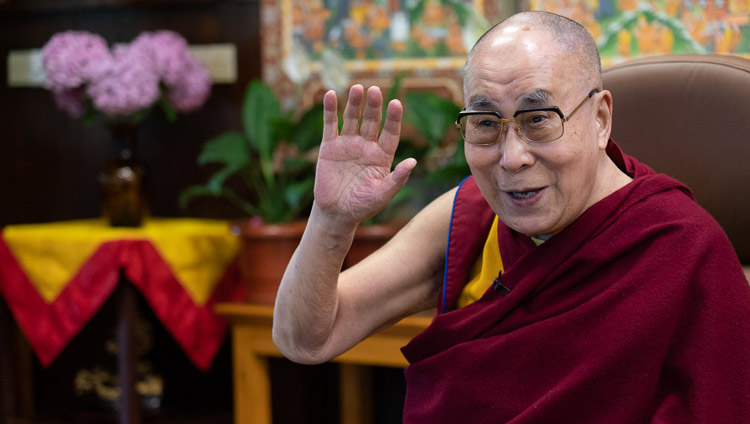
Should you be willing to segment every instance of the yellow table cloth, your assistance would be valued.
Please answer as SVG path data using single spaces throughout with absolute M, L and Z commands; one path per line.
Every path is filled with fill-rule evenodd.
M 3 229 L 0 241 L 0 290 L 35 352 L 44 365 L 51 363 L 67 344 L 84 326 L 112 293 L 120 279 L 121 272 L 142 294 L 160 320 L 175 338 L 195 365 L 201 369 L 208 369 L 228 329 L 228 323 L 211 311 L 214 302 L 237 301 L 244 299 L 244 287 L 237 272 L 236 259 L 240 241 L 231 231 L 227 221 L 192 219 L 164 219 L 152 218 L 139 228 L 111 228 L 102 220 L 86 220 L 9 226 Z

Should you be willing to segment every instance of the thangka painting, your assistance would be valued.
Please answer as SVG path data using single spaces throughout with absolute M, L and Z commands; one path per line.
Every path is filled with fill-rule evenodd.
M 405 74 L 402 84 L 405 88 L 438 89 L 457 101 L 461 100 L 460 79 L 467 52 L 482 33 L 493 23 L 512 12 L 514 5 L 510 2 L 483 0 L 262 0 L 262 14 L 263 78 L 269 83 L 288 101 L 310 103 L 325 90 L 334 89 L 342 94 L 352 83 L 377 84 L 386 90 L 396 74 Z
M 435 0 L 419 1 L 397 0 L 297 0 L 291 2 L 292 21 L 288 41 L 304 49 L 312 60 L 321 60 L 326 47 L 338 50 L 345 60 L 369 62 L 373 66 L 382 66 L 382 60 L 425 58 L 464 58 L 467 51 L 464 38 L 473 38 L 474 32 L 487 26 L 483 17 L 482 3 L 474 0 L 446 1 Z
M 653 54 L 704 54 L 711 53 L 750 56 L 750 0 L 653 0 L 649 1 L 629 0 L 530 0 L 526 9 L 551 11 L 567 16 L 583 24 L 597 41 L 604 65 L 611 65 L 631 58 Z

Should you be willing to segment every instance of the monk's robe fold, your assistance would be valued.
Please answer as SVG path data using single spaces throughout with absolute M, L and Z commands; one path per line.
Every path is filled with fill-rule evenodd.
M 509 292 L 490 288 L 480 300 L 456 310 L 457 298 L 481 247 L 454 245 L 453 238 L 481 230 L 484 234 L 467 238 L 483 244 L 493 215 L 471 178 L 463 183 L 457 195 L 446 262 L 446 281 L 433 324 L 402 350 L 411 365 L 406 369 L 407 388 L 403 423 L 690 423 L 750 423 L 750 290 L 734 250 L 719 225 L 695 203 L 687 187 L 623 154 L 612 141 L 606 152 L 634 181 L 588 209 L 571 225 L 538 247 L 527 237 L 499 224 L 498 241 L 505 270 L 499 280 Z M 467 214 L 479 217 L 481 222 L 462 227 L 455 218 Z

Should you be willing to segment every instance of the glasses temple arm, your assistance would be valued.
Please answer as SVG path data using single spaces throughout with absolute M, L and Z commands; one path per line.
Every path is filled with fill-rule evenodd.
M 583 107 L 583 106 L 592 96 L 600 90 L 596 88 L 590 91 L 587 95 L 587 96 L 570 114 L 565 117 L 564 116 L 563 122 L 567 122 L 579 109 Z

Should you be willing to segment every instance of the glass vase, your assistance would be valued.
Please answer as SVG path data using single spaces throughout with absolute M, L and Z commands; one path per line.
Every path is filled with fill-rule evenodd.
M 145 188 L 144 169 L 136 159 L 135 150 L 138 126 L 130 124 L 113 124 L 108 126 L 111 137 L 111 155 L 98 175 L 98 182 L 100 194 L 102 213 L 110 226 L 121 227 L 140 227 L 148 215 L 149 208 Z

